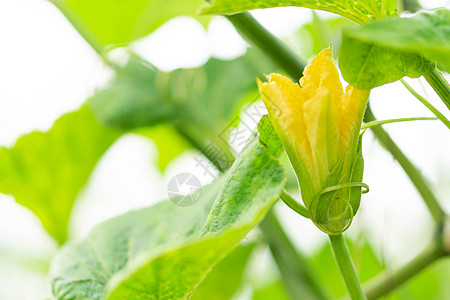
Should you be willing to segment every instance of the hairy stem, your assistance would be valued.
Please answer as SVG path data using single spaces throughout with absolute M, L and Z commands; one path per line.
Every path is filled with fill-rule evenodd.
M 329 299 L 329 297 L 323 288 L 323 284 L 316 277 L 314 272 L 309 265 L 307 258 L 300 254 L 292 244 L 282 228 L 273 211 L 270 211 L 260 225 L 260 228 L 269 246 L 273 256 L 278 266 L 286 288 L 291 298 L 297 300 L 309 299 L 313 300 L 318 299 Z
M 367 299 L 364 293 L 357 274 L 355 270 L 354 266 L 351 260 L 351 257 L 344 238 L 342 234 L 337 235 L 329 235 L 330 242 L 334 257 L 343 280 L 347 290 L 352 300 L 362 300 Z
M 423 270 L 428 266 L 445 255 L 445 250 L 441 242 L 434 242 L 425 250 L 405 265 L 397 269 L 385 271 L 364 285 L 368 300 L 377 299 L 389 293 Z
M 411 162 L 395 143 L 385 130 L 381 127 L 372 127 L 372 130 L 376 137 L 380 142 L 393 156 L 397 160 L 420 194 L 434 219 L 438 224 L 443 221 L 445 214 L 437 199 L 419 170 Z M 369 105 L 366 110 L 364 121 L 369 122 L 376 120 Z
M 449 110 L 450 110 L 450 86 L 443 76 L 439 71 L 439 70 L 436 69 L 424 75 L 424 77 L 430 85 L 435 91 L 446 105 Z

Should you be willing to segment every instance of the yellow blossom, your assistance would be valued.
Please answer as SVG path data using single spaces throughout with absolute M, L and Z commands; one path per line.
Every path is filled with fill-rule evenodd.
M 324 232 L 337 234 L 346 229 L 359 206 L 359 201 L 361 192 L 360 185 L 356 184 L 351 187 L 355 179 L 360 182 L 362 178 L 362 158 L 358 154 L 358 141 L 363 116 L 370 90 L 359 90 L 349 85 L 344 92 L 334 60 L 330 49 L 324 49 L 305 69 L 299 85 L 282 75 L 278 74 L 271 74 L 267 76 L 268 82 L 258 81 L 259 90 L 268 109 L 270 118 L 281 140 L 299 180 L 303 201 L 310 211 L 311 218 Z

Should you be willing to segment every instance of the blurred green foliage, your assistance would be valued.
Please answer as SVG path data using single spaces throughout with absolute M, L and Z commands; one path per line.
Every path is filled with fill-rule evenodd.
M 64 243 L 67 237 L 67 227 L 72 207 L 77 195 L 85 184 L 99 159 L 120 135 L 121 131 L 106 128 L 98 124 L 88 107 L 83 106 L 79 111 L 67 114 L 59 119 L 48 132 L 33 132 L 19 138 L 12 148 L 0 148 L 0 192 L 13 195 L 18 203 L 28 208 L 38 216 L 44 227 L 60 244 Z

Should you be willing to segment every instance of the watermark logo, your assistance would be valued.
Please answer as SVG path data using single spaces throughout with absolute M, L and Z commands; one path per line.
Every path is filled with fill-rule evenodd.
M 171 179 L 168 185 L 168 195 L 171 201 L 176 205 L 180 207 L 187 207 L 191 206 L 196 203 L 199 199 L 201 195 L 201 182 L 194 174 L 185 172 L 178 174 Z

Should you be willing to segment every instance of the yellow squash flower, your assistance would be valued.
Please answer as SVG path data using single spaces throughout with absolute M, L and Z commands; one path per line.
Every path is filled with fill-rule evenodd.
M 300 80 L 300 85 L 292 82 L 289 78 L 279 74 L 271 74 L 267 76 L 268 82 L 262 82 L 258 79 L 258 87 L 269 113 L 270 118 L 284 146 L 299 181 L 303 201 L 310 213 L 311 219 L 322 230 L 330 234 L 339 234 L 349 226 L 352 218 L 359 206 L 361 191 L 362 170 L 363 166 L 361 150 L 358 141 L 363 116 L 370 90 L 357 90 L 351 86 L 347 86 L 345 94 L 339 78 L 339 74 L 332 56 L 330 49 L 325 49 L 304 69 L 304 75 Z

